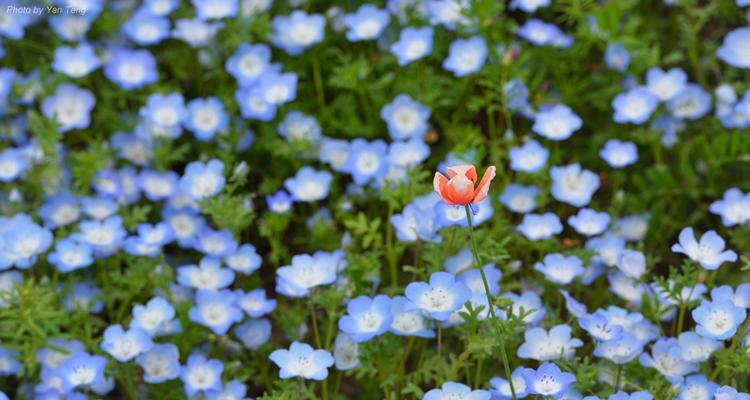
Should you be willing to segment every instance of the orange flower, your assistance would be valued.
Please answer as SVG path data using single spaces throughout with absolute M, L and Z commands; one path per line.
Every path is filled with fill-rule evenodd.
M 496 173 L 496 168 L 493 166 L 488 167 L 478 185 L 474 188 L 478 177 L 474 165 L 458 165 L 446 168 L 447 178 L 441 172 L 436 172 L 433 182 L 434 190 L 447 204 L 464 206 L 469 204 L 478 202 L 486 198 L 491 182 L 494 178 Z

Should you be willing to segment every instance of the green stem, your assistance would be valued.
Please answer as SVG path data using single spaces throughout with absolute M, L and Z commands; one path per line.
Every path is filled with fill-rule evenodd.
M 325 107 L 325 98 L 321 72 L 320 63 L 317 54 L 313 52 L 312 63 L 313 73 L 313 77 L 318 105 L 320 113 L 322 113 Z
M 615 392 L 617 392 L 619 390 L 621 377 L 622 373 L 623 366 L 624 365 L 620 364 L 617 369 L 615 385 Z
M 311 292 L 308 302 L 312 319 L 313 330 L 316 348 L 321 348 L 321 344 L 316 312 L 313 297 L 315 292 Z
M 440 323 L 436 323 L 437 327 L 437 347 L 438 359 L 442 358 L 441 357 L 442 341 L 442 331 Z
M 476 266 L 479 269 L 488 303 L 488 309 L 490 316 L 492 325 L 500 327 L 496 324 L 497 318 L 494 309 L 488 282 L 484 271 L 483 270 L 475 238 L 471 214 L 470 205 L 464 205 L 465 209 L 467 220 L 471 246 Z M 500 346 L 504 367 L 511 392 L 513 400 L 516 400 L 516 395 L 514 386 L 512 380 L 509 362 L 502 333 L 498 330 L 498 337 L 501 338 L 501 346 Z

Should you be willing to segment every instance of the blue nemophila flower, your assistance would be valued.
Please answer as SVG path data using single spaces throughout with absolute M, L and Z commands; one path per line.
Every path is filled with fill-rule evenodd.
M 638 160 L 638 152 L 637 147 L 634 143 L 622 141 L 615 139 L 609 139 L 599 153 L 602 159 L 606 161 L 612 168 L 621 168 L 634 163 Z
M 531 328 L 526 330 L 524 334 L 525 341 L 518 349 L 517 354 L 519 358 L 532 359 L 540 361 L 548 361 L 562 358 L 569 359 L 575 355 L 575 349 L 582 346 L 583 342 L 576 338 L 571 338 L 571 327 L 565 324 L 553 326 L 549 331 L 542 328 Z
M 0 217 L 0 271 L 14 266 L 20 269 L 28 268 L 34 265 L 39 255 L 43 253 L 51 246 L 53 237 L 52 232 L 46 228 L 38 225 L 26 214 L 17 214 L 9 218 L 5 217 Z
M 731 301 L 722 299 L 711 301 L 703 301 L 700 306 L 694 309 L 691 314 L 697 324 L 696 331 L 701 336 L 713 339 L 725 340 L 735 335 L 739 326 L 746 319 L 746 310 L 735 305 Z
M 21 150 L 14 148 L 7 148 L 0 153 L 0 181 L 5 182 L 11 182 L 15 180 L 26 171 L 29 169 L 29 162 L 21 151 Z
M 65 132 L 74 129 L 86 129 L 90 124 L 91 112 L 96 104 L 96 100 L 94 96 L 90 91 L 76 87 L 75 85 L 66 83 L 58 86 L 54 93 L 43 100 L 41 108 L 43 114 L 57 123 L 59 132 Z
M 400 32 L 399 39 L 391 45 L 390 50 L 397 58 L 399 66 L 404 66 L 414 61 L 422 58 L 428 55 L 432 52 L 434 31 L 432 27 L 413 28 L 407 27 Z
M 588 236 L 598 235 L 604 232 L 607 228 L 611 219 L 608 213 L 604 212 L 598 212 L 595 210 L 588 208 L 581 208 L 577 214 L 573 215 L 568 218 L 568 224 L 572 227 L 579 233 Z
M 625 48 L 621 43 L 609 43 L 607 46 L 604 57 L 606 65 L 610 68 L 621 72 L 625 71 L 630 63 L 631 59 L 630 53 Z
M 750 400 L 750 394 L 746 393 L 740 393 L 735 389 L 729 386 L 723 386 L 719 388 L 714 392 L 714 400 Z
M 652 400 L 653 396 L 649 392 L 645 391 L 640 391 L 634 392 L 629 394 L 621 391 L 618 391 L 610 396 L 607 400 Z M 583 399 L 590 400 L 589 397 L 595 400 L 595 396 L 590 396 Z
M 338 172 L 344 172 L 344 166 L 348 157 L 349 142 L 344 140 L 328 138 L 323 135 L 318 156 L 321 161 L 330 165 L 332 169 Z
M 404 296 L 395 296 L 391 301 L 391 310 L 393 318 L 389 331 L 397 335 L 410 336 L 414 336 L 426 338 L 431 338 L 435 336 L 435 333 L 427 324 L 424 313 L 412 302 Z
M 429 146 L 419 139 L 414 138 L 407 141 L 399 141 L 391 143 L 388 149 L 388 160 L 392 166 L 405 167 L 414 167 L 422 163 L 429 156 L 430 152 Z
M 386 152 L 387 150 L 387 144 L 381 140 L 376 140 L 369 142 L 361 138 L 357 138 L 352 141 L 349 148 L 349 155 L 345 164 L 344 169 L 353 176 L 354 182 L 358 185 L 363 185 L 373 179 L 383 175 L 387 172 L 388 165 Z
M 616 267 L 627 276 L 634 279 L 640 279 L 646 272 L 646 258 L 642 252 L 628 249 L 623 249 L 617 257 Z
M 578 301 L 570 295 L 567 291 L 563 289 L 559 289 L 559 291 L 564 298 L 567 311 L 574 317 L 581 318 L 588 314 L 588 309 L 586 305 Z
M 65 226 L 77 221 L 80 216 L 81 212 L 77 197 L 66 191 L 60 191 L 46 200 L 39 209 L 37 213 L 44 222 L 44 225 L 50 229 L 55 229 L 61 226 Z
M 737 254 L 731 250 L 725 250 L 725 242 L 716 232 L 712 230 L 705 233 L 701 236 L 700 241 L 697 241 L 692 227 L 686 227 L 679 233 L 679 243 L 672 245 L 672 252 L 685 254 L 692 260 L 698 263 L 704 268 L 710 270 L 715 270 L 725 262 L 735 262 L 737 259 Z
M 214 96 L 201 99 L 194 99 L 188 102 L 186 106 L 186 114 L 182 120 L 186 128 L 191 131 L 198 140 L 205 141 L 211 140 L 216 134 L 225 130 L 229 124 L 229 117 L 221 100 Z
M 617 259 L 620 253 L 625 247 L 626 242 L 622 237 L 618 236 L 613 233 L 608 231 L 601 236 L 594 237 L 587 240 L 585 245 L 586 249 L 592 250 L 596 252 L 595 259 L 610 267 L 614 267 L 616 265 Z
M 144 170 L 140 172 L 137 180 L 139 188 L 143 191 L 147 199 L 153 202 L 164 200 L 171 197 L 177 193 L 179 189 L 179 177 L 174 171 L 159 172 L 148 170 Z
M 286 114 L 283 121 L 278 126 L 278 132 L 280 136 L 291 142 L 307 143 L 314 144 L 318 142 L 322 136 L 320 126 L 314 116 L 307 115 L 299 111 L 293 110 Z
M 0 5 L 0 26 L 0 37 L 3 37 L 14 40 L 21 40 L 24 36 L 26 26 L 33 22 L 33 20 L 29 14 L 22 12 L 13 12 L 12 7 L 19 3 L 15 3 L 11 1 L 3 1 Z
M 93 262 L 93 249 L 90 245 L 68 238 L 59 240 L 56 244 L 54 251 L 49 253 L 47 257 L 48 262 L 54 265 L 59 271 L 64 273 L 90 266 Z
M 679 392 L 675 400 L 709 400 L 714 399 L 714 393 L 719 388 L 718 384 L 709 381 L 705 375 L 700 374 L 698 375 L 692 375 L 685 378 L 684 382 L 679 385 Z
M 56 369 L 61 363 L 68 359 L 74 354 L 85 351 L 83 343 L 77 340 L 49 339 L 47 342 L 48 347 L 43 348 L 37 351 L 36 356 L 37 361 L 41 364 L 42 368 Z
M 607 278 L 609 285 L 609 290 L 619 297 L 633 304 L 640 305 L 642 297 L 646 292 L 647 288 L 646 284 L 640 282 L 617 270 L 607 274 Z
M 267 70 L 258 79 L 258 84 L 252 87 L 253 91 L 259 95 L 261 100 L 274 108 L 291 101 L 296 97 L 298 78 L 296 74 L 291 72 L 285 73 L 274 70 Z
M 242 343 L 245 347 L 251 350 L 256 350 L 266 343 L 270 337 L 271 333 L 271 323 L 266 319 L 250 319 L 235 328 L 235 335 Z
M 137 235 L 129 237 L 125 240 L 123 248 L 125 252 L 135 255 L 142 255 L 151 257 L 155 257 L 160 254 L 163 246 L 170 243 L 174 240 L 174 232 L 168 222 L 163 221 L 156 224 L 150 224 L 146 223 L 137 225 Z
M 155 344 L 151 349 L 136 357 L 136 361 L 143 370 L 143 378 L 145 382 L 153 384 L 161 383 L 178 377 L 180 373 L 179 349 L 174 344 L 170 343 L 164 344 Z
M 391 300 L 388 296 L 382 295 L 378 295 L 373 298 L 362 296 L 357 297 L 347 302 L 347 314 L 341 317 L 338 322 L 338 326 L 340 330 L 351 335 L 352 340 L 358 343 L 367 341 L 387 331 L 393 321 L 393 316 L 391 310 Z
M 619 365 L 627 363 L 631 361 L 642 353 L 644 343 L 634 335 L 629 332 L 625 331 L 618 338 L 600 342 L 597 343 L 594 352 L 594 356 L 603 358 L 611 361 Z
M 181 190 L 192 199 L 197 200 L 201 200 L 215 195 L 225 186 L 225 179 L 223 175 L 224 164 L 218 159 L 211 159 L 207 164 L 199 161 L 194 161 L 188 164 L 183 175 L 180 179 L 179 184 Z
M 582 124 L 581 118 L 570 108 L 561 104 L 557 104 L 552 106 L 543 107 L 535 114 L 532 129 L 534 132 L 548 139 L 556 141 L 560 141 L 568 139 L 574 132 L 581 128 Z
M 60 386 L 63 391 L 67 393 L 77 388 L 91 388 L 103 384 L 105 381 L 104 372 L 107 361 L 105 357 L 91 355 L 82 351 L 74 354 L 60 364 L 52 373 L 56 377 L 60 379 Z
M 203 289 L 199 289 L 196 293 L 195 304 L 189 311 L 190 320 L 197 323 L 208 327 L 217 335 L 225 335 L 233 323 L 239 323 L 243 318 L 243 313 L 236 303 L 236 294 L 228 289 L 217 291 Z
M 518 213 L 527 213 L 532 211 L 537 207 L 536 198 L 540 193 L 539 188 L 533 185 L 525 186 L 511 182 L 505 189 L 503 193 L 499 198 L 500 203 L 504 205 L 511 211 Z
M 533 114 L 533 109 L 528 100 L 529 92 L 528 88 L 520 79 L 512 79 L 504 84 L 503 89 L 503 93 L 508 109 L 515 112 L 519 112 L 523 115 L 527 117 Z
M 427 2 L 426 6 L 431 25 L 442 25 L 449 30 L 454 30 L 457 25 L 466 26 L 471 23 L 470 19 L 463 13 L 468 9 L 469 5 L 464 0 L 435 0 Z
M 557 200 L 577 207 L 582 207 L 587 205 L 598 188 L 600 183 L 599 176 L 593 172 L 581 168 L 580 164 L 576 163 L 565 166 L 550 167 L 550 176 L 553 180 L 551 190 L 552 197 Z
M 62 46 L 55 49 L 54 58 L 52 65 L 52 69 L 73 78 L 79 78 L 87 75 L 98 68 L 102 64 L 95 53 L 93 46 L 87 43 L 81 43 L 76 47 Z
M 205 220 L 193 210 L 189 208 L 174 209 L 174 208 L 163 208 L 162 215 L 165 221 L 169 223 L 173 230 L 177 241 L 180 246 L 185 248 L 192 247 L 196 235 L 202 230 L 205 225 Z
M 157 44 L 169 36 L 170 32 L 170 22 L 168 18 L 161 16 L 152 14 L 147 8 L 138 8 L 122 26 L 123 33 L 131 40 L 139 45 L 152 45 Z
M 180 125 L 184 120 L 187 114 L 185 109 L 183 96 L 179 93 L 171 93 L 167 94 L 155 93 L 149 96 L 146 105 L 140 109 L 139 114 L 151 123 L 161 128 L 172 130 L 177 133 L 170 133 L 170 138 L 173 135 L 179 135 L 180 129 Z
M 684 376 L 698 371 L 699 367 L 698 363 L 688 361 L 682 358 L 682 353 L 676 338 L 662 338 L 653 343 L 651 354 L 644 353 L 640 355 L 639 360 L 640 364 L 646 367 L 654 368 L 663 376 L 671 382 L 675 383 L 680 381 Z
M 476 36 L 466 39 L 457 39 L 450 44 L 448 57 L 444 60 L 442 65 L 444 69 L 453 72 L 454 76 L 459 78 L 477 72 L 484 66 L 487 56 L 487 46 L 485 40 L 480 36 Z
M 49 18 L 49 25 L 58 37 L 66 41 L 78 42 L 84 40 L 85 36 L 88 32 L 94 19 L 94 13 L 87 13 L 87 15 L 81 15 L 69 13 L 64 13 L 61 15 L 51 15 Z
M 750 28 L 746 27 L 738 28 L 730 32 L 723 38 L 721 46 L 717 50 L 716 54 L 718 58 L 730 65 L 738 68 L 742 68 L 746 69 L 750 68 L 750 53 L 746 50 L 750 45 Z
M 720 341 L 701 336 L 694 332 L 690 331 L 681 333 L 678 339 L 678 344 L 680 351 L 680 355 L 685 361 L 697 363 L 703 362 L 708 360 L 713 352 L 723 345 Z
M 104 306 L 100 298 L 100 294 L 101 290 L 96 286 L 88 283 L 76 283 L 71 290 L 63 300 L 63 306 L 66 311 L 70 312 L 77 311 L 77 310 L 97 314 L 101 312 Z
M 534 241 L 542 239 L 547 239 L 563 231 L 563 227 L 557 215 L 549 212 L 542 214 L 525 214 L 521 223 L 516 229 L 528 239 Z
M 132 327 L 126 331 L 118 324 L 107 327 L 103 334 L 103 340 L 99 347 L 120 362 L 125 362 L 129 361 L 138 355 L 151 349 L 153 345 L 151 337 L 145 330 L 136 327 Z
M 156 61 L 153 55 L 146 50 L 115 49 L 112 53 L 111 57 L 104 67 L 104 74 L 110 80 L 116 83 L 122 88 L 126 90 L 138 89 L 157 80 L 159 76 L 156 65 Z
M 234 290 L 237 297 L 236 301 L 239 307 L 242 308 L 245 313 L 252 318 L 258 318 L 272 312 L 276 308 L 277 302 L 276 300 L 267 298 L 265 290 L 261 288 L 262 289 L 255 289 L 245 294 L 241 289 Z
M 456 281 L 454 275 L 444 272 L 435 272 L 430 277 L 429 283 L 425 282 L 412 282 L 407 286 L 405 291 L 406 297 L 416 305 L 420 309 L 427 313 L 430 317 L 440 321 L 444 321 L 448 319 L 452 313 L 462 307 L 464 303 L 470 299 L 471 295 L 471 291 L 464 283 Z
M 513 147 L 509 150 L 510 166 L 512 170 L 532 173 L 538 171 L 544 167 L 547 161 L 550 152 L 545 148 L 541 146 L 539 142 L 535 140 L 531 140 L 518 147 Z
M 510 3 L 510 9 L 518 9 L 524 12 L 528 13 L 532 13 L 536 12 L 539 8 L 543 8 L 550 5 L 551 0 L 512 0 Z
M 457 281 L 463 283 L 474 293 L 486 293 L 482 276 L 479 269 L 468 269 L 461 272 L 457 276 Z M 482 267 L 488 285 L 490 294 L 497 295 L 500 293 L 500 288 L 499 283 L 502 277 L 502 271 L 496 268 L 494 264 L 487 264 Z
M 538 262 L 534 265 L 534 269 L 541 272 L 545 275 L 546 279 L 556 284 L 565 285 L 570 283 L 577 277 L 583 274 L 584 270 L 582 262 L 580 258 L 574 255 L 566 256 L 558 253 L 545 255 L 543 262 Z
M 606 317 L 600 312 L 598 311 L 592 314 L 587 314 L 579 317 L 578 322 L 581 328 L 590 334 L 596 341 L 605 341 L 618 339 L 622 336 L 623 328 L 621 325 L 610 323 Z
M 293 342 L 289 349 L 279 349 L 275 350 L 270 354 L 269 359 L 275 363 L 280 369 L 279 375 L 281 379 L 287 379 L 297 377 L 321 381 L 328 377 L 328 368 L 334 364 L 334 359 L 328 351 L 320 349 L 316 350 L 306 343 Z
M 271 50 L 266 44 L 255 44 L 241 43 L 232 56 L 228 58 L 225 64 L 226 70 L 237 80 L 239 87 L 248 87 L 255 84 L 265 71 L 274 68 L 271 64 Z
M 239 8 L 239 0 L 191 0 L 192 5 L 195 7 L 197 17 L 204 20 L 213 19 L 231 18 L 236 16 Z
M 220 390 L 216 391 L 210 391 L 206 393 L 205 400 L 241 400 L 246 398 L 247 386 L 243 384 L 238 380 L 234 379 L 226 383 Z
M 473 255 L 471 251 L 468 247 L 463 247 L 456 255 L 446 258 L 444 265 L 446 271 L 456 275 L 461 273 L 467 270 L 471 269 L 474 263 Z
M 15 287 L 20 285 L 23 281 L 23 276 L 21 272 L 12 270 L 10 271 L 0 272 L 0 308 L 8 306 L 6 302 L 3 298 L 3 295 L 7 295 L 11 294 L 15 291 Z
M 333 177 L 331 173 L 327 171 L 318 171 L 308 166 L 306 166 L 299 169 L 294 177 L 285 179 L 284 186 L 289 192 L 295 201 L 304 202 L 311 202 L 321 200 L 327 197 Z
M 197 354 L 191 354 L 187 360 L 186 364 L 180 370 L 179 376 L 183 383 L 185 392 L 190 398 L 202 392 L 204 394 L 210 391 L 217 391 L 221 389 L 222 381 L 222 374 L 224 367 L 223 363 L 217 359 L 206 359 L 203 355 Z
M 372 4 L 363 4 L 356 12 L 344 15 L 341 20 L 347 30 L 346 35 L 347 40 L 354 42 L 360 41 L 377 39 L 388 24 L 391 16 L 387 10 L 381 9 Z
M 179 0 L 144 0 L 143 7 L 153 14 L 153 15 L 164 16 L 171 14 L 179 5 Z
M 712 102 L 711 95 L 698 85 L 690 83 L 666 104 L 673 116 L 680 119 L 696 120 L 706 115 L 711 110 Z
M 750 283 L 744 283 L 737 286 L 736 291 L 731 288 L 733 287 L 726 285 L 718 286 L 711 290 L 711 299 L 714 300 L 724 299 L 732 301 L 736 306 L 747 309 L 750 308 Z
M 528 388 L 525 380 L 523 374 L 524 367 L 518 366 L 511 374 L 510 380 L 513 382 L 513 390 L 512 392 L 508 380 L 500 377 L 494 377 L 489 380 L 491 394 L 501 400 L 511 400 L 514 392 L 517 399 L 525 398 L 528 394 Z
M 626 123 L 643 124 L 649 119 L 658 106 L 659 100 L 653 93 L 643 86 L 637 86 L 623 93 L 618 94 L 612 101 L 612 106 L 614 109 L 613 121 L 617 123 Z
M 238 246 L 230 231 L 226 230 L 214 230 L 204 226 L 198 233 L 193 242 L 193 248 L 208 256 L 216 258 L 223 258 L 235 252 Z
M 684 89 L 687 83 L 687 74 L 680 68 L 673 68 L 668 71 L 665 71 L 657 67 L 652 67 L 646 73 L 646 83 L 647 89 L 661 101 L 668 101 Z
M 337 266 L 333 259 L 324 255 L 318 255 L 300 254 L 292 257 L 291 264 L 281 267 L 276 270 L 277 278 L 277 287 L 286 288 L 290 290 L 281 290 L 280 293 L 288 296 L 296 294 L 299 296 L 306 296 L 309 290 L 321 285 L 327 285 L 335 282 L 337 274 Z
M 352 339 L 351 335 L 341 332 L 336 337 L 334 344 L 334 352 L 333 354 L 335 362 L 335 368 L 341 371 L 349 370 L 357 367 L 360 365 L 359 354 L 359 344 Z
M 133 307 L 132 314 L 131 328 L 140 328 L 152 336 L 156 334 L 166 326 L 171 321 L 175 318 L 175 309 L 168 301 L 161 297 L 154 297 L 148 301 L 145 305 L 138 304 Z
M 251 274 L 259 268 L 262 262 L 261 258 L 257 253 L 256 248 L 250 244 L 243 244 L 232 253 L 224 257 L 224 263 L 232 269 L 240 273 L 248 275 Z
M 279 214 L 283 214 L 287 212 L 291 209 L 292 204 L 294 200 L 285 190 L 280 190 L 275 193 L 271 195 L 266 195 L 266 201 L 268 209 L 272 212 Z
M 199 265 L 184 265 L 177 268 L 177 281 L 180 285 L 200 289 L 216 290 L 226 288 L 234 282 L 235 274 L 233 270 L 221 267 L 220 259 L 205 257 L 200 261 Z
M 274 46 L 281 48 L 291 55 L 295 56 L 300 54 L 308 48 L 316 43 L 321 42 L 324 36 L 325 17 L 318 14 L 308 14 L 300 10 L 296 10 L 287 16 L 280 15 L 274 17 L 272 21 L 272 32 L 271 41 Z
M 452 399 L 471 400 L 490 400 L 491 396 L 490 392 L 485 390 L 473 390 L 468 386 L 461 383 L 452 382 L 448 381 L 443 383 L 440 389 L 432 389 L 425 393 L 421 400 L 448 400 Z
M 221 22 L 210 22 L 195 18 L 191 19 L 179 19 L 175 21 L 175 26 L 172 32 L 172 37 L 184 41 L 192 47 L 200 47 L 209 45 L 216 35 L 225 25 Z M 199 53 L 199 61 L 201 61 L 201 56 L 205 53 Z
M 19 358 L 19 352 L 16 350 L 10 350 L 0 346 L 0 376 L 12 376 L 17 374 L 19 370 L 21 365 L 17 358 Z
M 397 140 L 402 140 L 415 138 L 422 139 L 428 131 L 428 122 L 431 112 L 427 107 L 411 98 L 408 94 L 398 94 L 391 103 L 384 105 L 380 112 L 381 117 L 387 124 L 389 133 L 392 139 Z
M 543 46 L 545 45 L 549 45 L 560 48 L 567 48 L 571 46 L 573 42 L 572 38 L 564 34 L 556 25 L 544 22 L 538 19 L 533 18 L 526 21 L 523 26 L 517 29 L 516 34 L 535 45 Z
M 721 200 L 718 200 L 711 203 L 709 210 L 711 213 L 722 216 L 722 223 L 726 226 L 730 227 L 739 224 L 745 224 L 750 222 L 750 193 L 745 194 L 735 187 L 725 190 Z
M 550 396 L 558 398 L 563 394 L 570 384 L 577 380 L 573 374 L 566 372 L 562 372 L 556 364 L 548 362 L 544 362 L 535 370 L 527 368 L 521 372 L 526 382 L 529 394 L 537 394 L 543 396 Z

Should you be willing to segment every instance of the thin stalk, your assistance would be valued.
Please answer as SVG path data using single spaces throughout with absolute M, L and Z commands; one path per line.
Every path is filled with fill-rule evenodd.
M 313 52 L 312 62 L 313 76 L 314 84 L 316 93 L 316 97 L 318 104 L 319 112 L 322 113 L 325 107 L 325 99 L 324 90 L 319 59 L 316 53 Z
M 621 377 L 622 375 L 623 364 L 619 364 L 617 369 L 615 385 L 615 392 L 619 391 Z
M 316 348 L 321 348 L 320 333 L 319 333 L 317 317 L 313 299 L 314 292 L 312 292 L 308 301 L 309 306 L 312 320 L 313 329 Z
M 441 326 L 438 322 L 437 325 L 437 348 L 438 356 L 439 360 L 441 358 L 442 340 L 442 331 Z

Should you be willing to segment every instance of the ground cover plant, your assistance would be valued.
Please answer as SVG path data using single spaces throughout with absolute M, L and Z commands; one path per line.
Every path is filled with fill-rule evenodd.
M 385 2 L 304 0 L 81 0 L 0 1 L 0 399 L 440 399 L 750 400 L 750 25 L 750 0 L 733 0 L 389 0 Z

